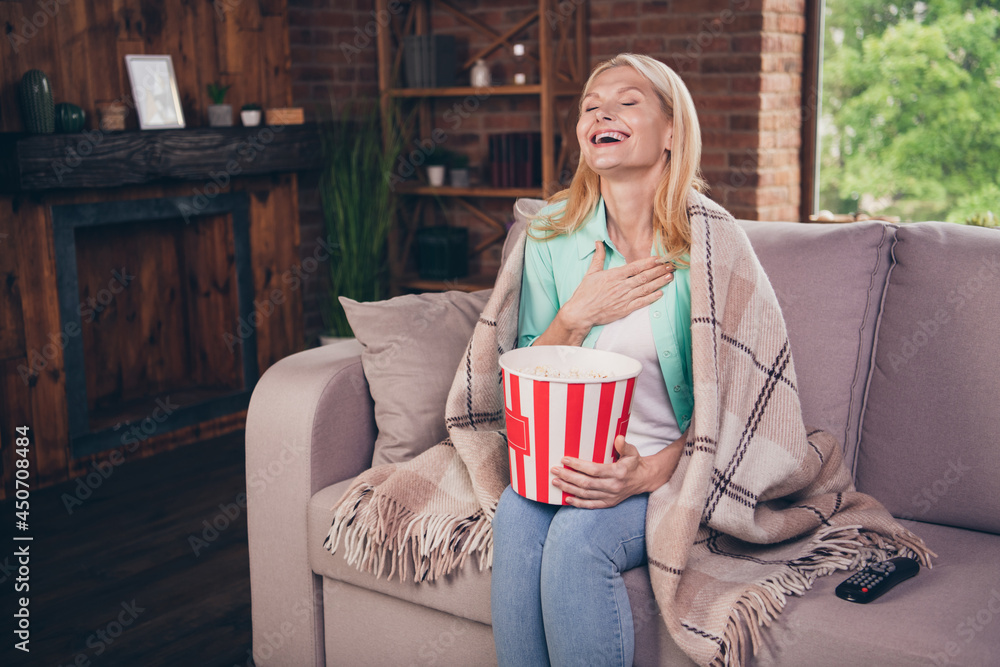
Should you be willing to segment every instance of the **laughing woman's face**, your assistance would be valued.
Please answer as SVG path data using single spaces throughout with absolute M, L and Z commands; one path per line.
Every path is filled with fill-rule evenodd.
M 622 178 L 635 177 L 653 170 L 660 172 L 666 167 L 667 153 L 672 147 L 672 123 L 667 117 L 651 84 L 632 67 L 622 66 L 609 69 L 598 76 L 582 101 L 580 117 L 577 126 L 577 134 L 583 157 L 590 168 L 603 177 Z

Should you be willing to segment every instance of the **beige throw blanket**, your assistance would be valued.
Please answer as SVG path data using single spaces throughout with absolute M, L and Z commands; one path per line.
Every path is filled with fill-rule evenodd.
M 786 594 L 803 594 L 817 577 L 894 554 L 912 555 L 928 566 L 930 553 L 920 539 L 900 526 L 875 499 L 855 491 L 836 440 L 826 432 L 809 430 L 803 423 L 788 339 L 777 299 L 743 232 L 728 213 L 700 194 L 692 194 L 689 206 L 693 236 L 691 255 L 692 329 L 695 404 L 692 433 L 671 483 L 650 495 L 646 519 L 649 571 L 657 603 L 673 640 L 701 665 L 741 665 L 756 648 L 761 630 L 783 609 Z M 491 520 L 500 494 L 510 481 L 498 356 L 515 347 L 524 241 L 523 234 L 497 280 L 494 292 L 480 318 L 452 386 L 446 409 L 449 438 L 411 461 L 378 467 L 361 474 L 339 503 L 326 545 L 333 552 L 341 542 L 348 561 L 363 570 L 422 581 L 446 575 L 475 554 L 481 569 L 492 564 Z

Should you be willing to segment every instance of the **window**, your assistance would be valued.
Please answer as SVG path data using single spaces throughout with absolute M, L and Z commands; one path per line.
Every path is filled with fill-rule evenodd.
M 820 115 L 818 123 L 818 201 L 815 208 L 838 214 L 861 213 L 898 217 L 903 221 L 936 220 L 963 222 L 989 214 L 1000 215 L 1000 13 L 997 0 L 826 0 L 824 16 Z

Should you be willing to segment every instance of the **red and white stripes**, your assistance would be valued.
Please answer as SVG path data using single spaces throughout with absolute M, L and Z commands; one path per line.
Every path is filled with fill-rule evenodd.
M 563 455 L 601 463 L 609 463 L 619 458 L 612 443 L 617 435 L 626 433 L 635 377 L 616 381 L 576 383 L 544 381 L 520 377 L 504 369 L 505 408 L 511 472 L 511 485 L 516 493 L 530 499 L 552 504 L 565 504 L 565 494 L 551 484 L 550 468 L 559 464 Z

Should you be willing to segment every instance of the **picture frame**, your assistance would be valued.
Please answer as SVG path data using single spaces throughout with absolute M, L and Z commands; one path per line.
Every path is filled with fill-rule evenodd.
M 125 60 L 139 121 L 140 129 L 180 129 L 186 127 L 171 55 L 126 55 Z

